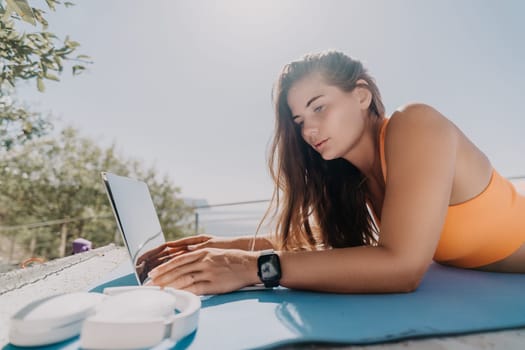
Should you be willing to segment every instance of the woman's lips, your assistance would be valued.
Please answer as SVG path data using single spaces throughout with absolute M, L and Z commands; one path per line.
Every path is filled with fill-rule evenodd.
M 316 144 L 315 143 L 315 148 L 318 149 L 323 145 L 325 144 L 328 139 L 326 139 L 322 141 Z

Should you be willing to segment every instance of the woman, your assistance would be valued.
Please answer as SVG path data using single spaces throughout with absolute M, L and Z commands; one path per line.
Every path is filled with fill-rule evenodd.
M 224 293 L 262 281 L 269 286 L 281 285 L 286 287 L 330 292 L 357 293 L 409 292 L 416 289 L 432 260 L 451 266 L 501 272 L 525 272 L 525 197 L 518 195 L 512 184 L 498 174 L 484 154 L 451 122 L 432 107 L 422 104 L 411 104 L 399 109 L 387 120 L 378 88 L 361 63 L 339 52 L 326 52 L 307 56 L 285 66 L 275 86 L 276 130 L 269 164 L 276 184 L 274 200 L 280 210 L 275 237 L 260 237 L 253 242 L 256 251 L 251 251 L 249 237 L 226 239 L 203 235 L 170 242 L 155 250 L 153 267 L 166 260 L 149 273 L 153 284 L 188 290 L 197 294 Z M 278 250 L 274 253 L 258 252 L 269 248 Z

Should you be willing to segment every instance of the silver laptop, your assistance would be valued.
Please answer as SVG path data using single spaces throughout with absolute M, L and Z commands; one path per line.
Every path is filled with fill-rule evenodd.
M 147 185 L 145 182 L 107 172 L 101 173 L 105 187 L 117 224 L 119 230 L 130 255 L 134 267 L 137 280 L 141 285 L 145 283 L 149 280 L 148 273 L 153 266 L 149 266 L 140 258 L 143 254 L 165 243 L 165 238 Z M 265 289 L 261 283 L 253 286 L 245 287 L 239 290 L 256 290 Z
M 138 263 L 142 254 L 166 242 L 147 184 L 141 181 L 126 177 L 120 176 L 106 172 L 101 173 L 105 187 L 117 224 L 119 230 L 130 255 L 137 279 L 140 284 L 144 284 L 148 279 L 147 275 L 150 269 Z

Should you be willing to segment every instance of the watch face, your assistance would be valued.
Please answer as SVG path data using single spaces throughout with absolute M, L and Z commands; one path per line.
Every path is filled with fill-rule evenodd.
M 271 280 L 280 278 L 280 268 L 279 259 L 277 255 L 268 255 L 260 258 L 263 258 L 260 264 L 260 271 L 262 280 Z

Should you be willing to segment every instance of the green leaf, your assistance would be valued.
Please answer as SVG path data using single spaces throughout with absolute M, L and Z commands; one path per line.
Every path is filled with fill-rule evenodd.
M 58 71 L 61 72 L 62 72 L 63 68 L 61 60 L 59 56 L 54 56 L 53 59 L 56 64 L 58 67 Z
M 59 78 L 56 76 L 52 74 L 48 73 L 46 73 L 45 77 L 50 80 L 59 81 Z
M 81 45 L 79 44 L 81 43 L 79 43 L 75 41 L 71 41 L 71 40 L 66 42 L 66 46 L 70 47 L 71 48 L 75 48 Z
M 56 10 L 55 5 L 55 3 L 51 0 L 46 0 L 46 2 L 49 8 L 54 11 Z
M 67 8 L 74 6 L 75 6 L 75 4 L 71 2 L 64 2 L 64 6 Z
M 48 27 L 48 23 L 45 19 L 42 14 L 42 11 L 37 9 L 34 9 L 33 11 L 34 17 L 42 26 L 45 31 Z M 42 36 L 44 36 L 42 32 Z
M 45 92 L 45 86 L 43 82 L 43 79 L 39 77 L 37 79 L 37 87 L 38 91 L 43 92 L 41 93 Z
M 33 128 L 33 125 L 29 122 L 27 121 L 23 123 L 23 127 L 22 129 L 25 135 L 26 134 L 30 134 L 32 132 Z
M 9 19 L 11 14 L 14 10 L 10 5 L 10 4 L 8 1 L 6 5 L 5 11 L 2 17 L 2 22 L 7 22 Z
M 85 71 L 85 67 L 80 65 L 76 65 L 72 67 L 73 75 L 77 75 L 81 73 L 84 69 Z
M 25 21 L 33 25 L 37 25 L 36 24 L 34 16 L 32 9 L 27 2 L 27 0 L 6 0 L 7 5 L 14 11 Z
M 54 33 L 48 32 L 42 32 L 42 36 L 49 40 L 50 39 L 58 39 L 58 38 Z

